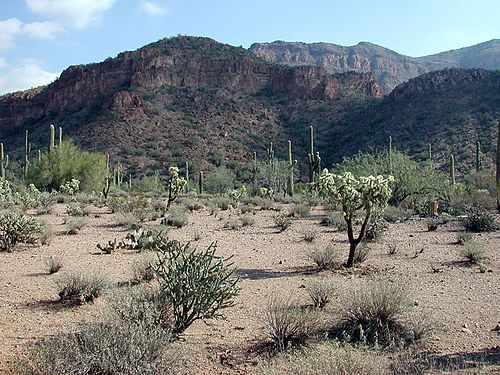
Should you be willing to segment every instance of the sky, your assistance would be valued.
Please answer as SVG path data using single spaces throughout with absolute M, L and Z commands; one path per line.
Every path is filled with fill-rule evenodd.
M 255 42 L 270 42 L 276 40 L 311 42 L 329 42 L 342 45 L 354 45 L 361 41 L 372 42 L 409 56 L 421 56 L 472 45 L 500 37 L 500 0 L 313 0 L 305 1 L 287 0 L 35 0 L 0 0 L 0 95 L 49 83 L 70 65 L 98 62 L 126 50 L 133 50 L 162 38 L 181 34 L 210 37 L 220 42 L 246 47 Z

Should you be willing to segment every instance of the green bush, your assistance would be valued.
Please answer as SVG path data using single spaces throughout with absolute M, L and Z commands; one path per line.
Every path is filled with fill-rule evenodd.
M 10 252 L 14 250 L 15 246 L 20 243 L 29 244 L 33 244 L 38 240 L 39 236 L 43 231 L 43 225 L 35 219 L 16 212 L 5 213 L 0 215 L 0 251 L 6 251 Z
M 450 187 L 447 176 L 442 173 L 438 172 L 434 164 L 428 161 L 420 163 L 412 159 L 406 154 L 393 150 L 392 155 L 392 170 L 391 174 L 394 178 L 394 182 L 391 184 L 392 194 L 389 200 L 389 204 L 396 207 L 403 205 L 413 208 L 417 207 L 420 202 L 441 197 L 446 197 L 449 191 Z M 389 175 L 389 158 L 387 152 L 379 153 L 359 153 L 349 158 L 345 158 L 338 168 L 339 171 L 347 171 L 352 173 L 356 176 L 381 175 Z
M 223 194 L 228 192 L 234 188 L 235 184 L 235 177 L 234 173 L 230 170 L 223 166 L 217 168 L 214 172 L 209 174 L 205 179 L 204 188 L 207 193 L 214 194 Z
M 63 142 L 62 147 L 51 153 L 43 153 L 40 159 L 33 162 L 30 166 L 28 177 L 28 182 L 33 184 L 39 188 L 47 191 L 58 190 L 65 183 L 74 179 L 80 180 L 80 190 L 89 191 L 100 191 L 104 183 L 106 174 L 106 161 L 104 156 L 100 154 L 83 151 L 70 142 Z
M 169 241 L 159 250 L 157 263 L 155 263 L 154 268 L 165 302 L 171 305 L 173 320 L 172 330 L 175 335 L 179 335 L 193 323 L 197 320 L 214 318 L 220 316 L 220 310 L 232 306 L 239 290 L 237 286 L 238 279 L 232 277 L 234 271 L 227 259 L 215 255 L 216 244 L 212 243 L 208 248 L 202 251 L 197 251 L 191 248 L 189 243 L 183 244 L 177 241 Z

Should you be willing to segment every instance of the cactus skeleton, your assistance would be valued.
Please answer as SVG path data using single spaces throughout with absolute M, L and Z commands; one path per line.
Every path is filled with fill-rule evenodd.
M 292 144 L 290 140 L 288 140 L 288 164 L 290 169 L 289 174 L 289 176 L 287 182 L 287 192 L 289 196 L 293 196 L 294 184 L 294 170 L 297 164 L 297 160 L 293 160 L 292 155 Z

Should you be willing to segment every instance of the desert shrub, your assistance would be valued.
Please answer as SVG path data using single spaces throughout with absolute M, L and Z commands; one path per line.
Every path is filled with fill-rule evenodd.
M 28 182 L 33 184 L 39 188 L 48 191 L 57 190 L 67 182 L 76 179 L 80 182 L 80 189 L 84 191 L 100 191 L 105 180 L 106 172 L 106 161 L 104 155 L 83 151 L 70 142 L 63 142 L 62 147 L 51 153 L 43 153 L 40 159 L 32 162 L 29 169 L 28 178 Z
M 472 232 L 487 232 L 494 231 L 498 230 L 498 226 L 495 219 L 494 215 L 482 210 L 474 209 L 469 212 L 466 219 L 464 221 L 464 225 L 466 230 Z
M 237 230 L 241 229 L 243 225 L 239 218 L 229 218 L 224 224 L 224 228 L 235 230 Z
M 412 346 L 424 340 L 434 327 L 429 323 L 410 316 L 412 304 L 410 298 L 409 288 L 408 284 L 401 281 L 394 281 L 382 276 L 376 276 L 355 293 L 346 294 L 342 301 L 340 310 L 341 322 L 335 331 L 339 338 L 357 345 L 359 344 L 385 348 L 396 348 Z
M 125 228 L 126 229 L 136 229 L 140 227 L 140 225 L 139 221 L 135 215 L 128 213 L 125 214 L 121 213 L 117 213 L 115 217 L 117 225 Z
M 51 226 L 47 225 L 48 224 L 43 223 L 43 227 L 41 232 L 38 236 L 38 242 L 42 245 L 50 245 L 54 236 L 53 230 L 52 230 Z
M 102 294 L 104 290 L 108 288 L 109 284 L 107 280 L 103 275 L 97 273 L 78 271 L 80 272 L 75 272 L 65 275 L 58 280 L 57 280 L 56 284 L 59 290 L 58 294 L 62 302 L 68 301 L 82 303 L 92 302 Z
M 86 211 L 83 205 L 79 202 L 70 202 L 66 207 L 66 213 L 71 216 L 84 216 L 85 211 L 89 212 L 88 211 L 87 209 Z
M 6 251 L 10 252 L 14 250 L 15 246 L 20 243 L 29 244 L 34 244 L 39 239 L 39 235 L 43 232 L 43 227 L 42 223 L 35 219 L 16 212 L 11 212 L 0 215 L 0 251 Z
M 134 182 L 130 190 L 131 193 L 147 193 L 160 194 L 165 191 L 165 187 L 160 178 L 158 174 L 155 174 L 150 176 L 146 176 L 139 180 Z
M 254 212 L 254 208 L 250 205 L 248 204 L 243 204 L 245 205 L 240 205 L 239 209 L 240 209 L 241 214 L 245 214 Z
M 185 207 L 183 206 L 175 206 L 170 209 L 168 214 L 166 218 L 162 219 L 161 223 L 165 225 L 172 226 L 178 228 L 180 228 L 188 224 L 188 215 Z
M 235 180 L 235 176 L 233 172 L 225 167 L 222 166 L 217 168 L 214 172 L 208 175 L 205 180 L 204 187 L 206 192 L 212 194 L 217 194 L 221 195 L 233 189 L 234 189 Z
M 70 180 L 66 181 L 62 184 L 60 185 L 59 189 L 60 193 L 71 196 L 75 196 L 80 190 L 80 181 L 77 179 L 73 178 Z
M 230 209 L 232 206 L 234 202 L 232 199 L 225 197 L 217 197 L 212 200 L 212 203 L 216 205 L 217 208 L 224 211 Z
M 52 211 L 53 206 L 55 202 L 55 194 L 54 192 L 48 193 L 49 192 L 45 192 L 40 194 L 37 201 L 36 205 L 37 213 L 40 215 L 50 214 Z
M 306 289 L 315 307 L 321 309 L 326 306 L 333 296 L 336 289 L 336 285 L 330 280 L 325 278 L 321 279 L 316 279 L 309 281 L 306 285 Z
M 158 260 L 154 267 L 164 298 L 171 306 L 173 321 L 172 331 L 175 335 L 179 335 L 195 321 L 201 319 L 208 319 L 220 316 L 220 310 L 232 306 L 234 302 L 234 298 L 238 293 L 237 280 L 232 277 L 234 271 L 227 259 L 215 255 L 216 244 L 212 243 L 208 248 L 202 251 L 197 251 L 191 248 L 189 243 L 183 244 L 177 241 L 168 241 L 163 248 L 159 249 Z
M 253 226 L 255 223 L 255 219 L 249 216 L 242 216 L 240 219 L 243 226 Z
M 189 199 L 184 199 L 182 200 L 182 204 L 190 211 L 198 211 L 203 209 L 204 208 L 204 204 L 198 199 L 194 199 L 188 198 Z
M 155 277 L 153 266 L 157 259 L 156 254 L 148 254 L 142 256 L 132 264 L 133 280 L 138 283 L 143 282 L 148 282 L 154 279 Z
M 308 258 L 314 262 L 319 270 L 331 269 L 336 267 L 338 263 L 339 258 L 338 253 L 334 246 L 330 244 L 325 247 L 317 248 L 313 250 L 308 254 Z
M 404 221 L 409 215 L 409 211 L 400 207 L 388 206 L 383 210 L 382 215 L 382 217 L 386 222 L 391 223 L 404 222 Z
M 462 232 L 464 233 L 460 233 L 457 237 L 457 243 L 461 245 L 465 245 L 473 240 L 471 234 L 466 232 Z
M 389 255 L 393 255 L 397 254 L 398 250 L 398 243 L 395 241 L 393 241 L 388 244 L 388 253 Z
M 436 231 L 438 227 L 439 223 L 436 219 L 428 219 L 426 220 L 427 230 L 430 231 Z
M 53 255 L 49 257 L 45 261 L 48 273 L 51 274 L 57 273 L 63 266 L 63 259 L 61 255 Z
M 294 217 L 301 218 L 307 217 L 310 213 L 311 207 L 305 204 L 294 204 L 291 209 L 291 213 Z
M 126 196 L 124 197 L 114 197 L 109 200 L 109 204 L 113 212 L 121 213 L 126 216 L 133 217 L 137 220 L 135 221 L 143 222 L 151 220 L 155 218 L 155 212 L 153 208 L 153 204 L 152 199 L 147 197 L 141 196 Z
M 320 224 L 326 226 L 331 226 L 335 227 L 338 231 L 343 231 L 347 230 L 347 224 L 344 218 L 343 217 L 342 213 L 335 211 L 328 211 L 327 214 L 322 220 Z
M 278 228 L 279 232 L 283 232 L 284 231 L 290 227 L 292 223 L 292 221 L 288 213 L 280 213 L 273 216 L 273 219 L 277 228 Z
M 386 361 L 383 356 L 367 350 L 360 349 L 356 349 L 346 345 L 342 346 L 335 342 L 329 342 L 304 350 L 294 352 L 287 356 L 275 358 L 273 362 L 263 367 L 262 373 L 265 375 L 280 375 L 284 374 L 307 375 L 386 375 L 392 374 Z
M 88 220 L 86 218 L 80 217 L 73 217 L 75 218 L 70 218 L 66 223 L 66 234 L 73 235 L 77 234 L 88 224 Z
M 383 218 L 381 214 L 375 211 L 371 216 L 366 229 L 365 239 L 369 241 L 375 241 L 379 239 L 388 228 L 388 224 Z
M 354 261 L 353 259 L 354 264 L 360 265 L 367 260 L 368 257 L 370 252 L 370 248 L 364 243 L 361 244 L 361 245 L 356 248 L 354 255 Z
M 484 264 L 487 259 L 486 250 L 479 244 L 471 240 L 469 240 L 460 248 L 460 252 L 461 256 L 468 260 L 471 263 L 480 265 Z
M 435 165 L 429 161 L 419 163 L 403 153 L 393 150 L 392 153 L 392 169 L 390 173 L 395 179 L 391 184 L 392 194 L 389 200 L 390 205 L 398 207 L 402 205 L 415 208 L 420 202 L 447 196 L 450 186 L 446 175 L 438 171 Z M 364 153 L 359 153 L 351 157 L 344 159 L 342 163 L 338 166 L 338 170 L 344 172 L 351 172 L 355 176 L 382 175 L 386 176 L 389 175 L 389 159 L 387 151 L 374 154 Z
M 291 345 L 295 345 L 303 343 L 307 338 L 315 327 L 316 321 L 310 312 L 301 309 L 295 304 L 291 302 L 291 298 L 286 299 L 274 296 L 270 300 L 265 310 L 264 321 L 267 329 L 267 333 L 278 351 L 284 351 Z
M 317 235 L 317 232 L 313 231 L 314 230 L 310 230 L 305 232 L 304 231 L 303 237 L 304 241 L 310 243 L 314 242 L 315 239 Z
M 175 344 L 171 344 L 172 336 L 169 328 L 161 325 L 163 311 L 157 302 L 158 298 L 155 294 L 136 290 L 131 291 L 127 291 L 109 302 L 110 306 L 104 315 L 109 319 L 100 323 L 87 324 L 81 327 L 79 332 L 73 333 L 61 333 L 47 339 L 39 341 L 30 348 L 27 357 L 20 365 L 20 374 L 69 374 L 84 375 L 105 374 L 109 375 L 136 374 L 154 375 L 159 374 L 173 375 L 186 372 L 180 351 Z

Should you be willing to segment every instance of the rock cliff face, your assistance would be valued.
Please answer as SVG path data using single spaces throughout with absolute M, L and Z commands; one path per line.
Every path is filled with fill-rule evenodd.
M 0 99 L 0 128 L 21 126 L 26 120 L 40 118 L 50 113 L 74 112 L 86 107 L 100 107 L 104 104 L 111 104 L 117 107 L 136 106 L 140 105 L 140 99 L 135 95 L 126 92 L 137 90 L 149 90 L 164 86 L 186 87 L 190 88 L 209 87 L 224 88 L 246 94 L 255 94 L 266 89 L 296 99 L 307 99 L 332 100 L 341 93 L 361 97 L 369 98 L 381 96 L 381 89 L 370 74 L 356 74 L 352 73 L 331 75 L 321 68 L 313 67 L 304 67 L 291 69 L 268 64 L 243 49 L 221 44 L 207 38 L 179 37 L 157 42 L 135 51 L 122 53 L 118 57 L 96 64 L 70 67 L 63 72 L 58 80 L 38 92 L 8 95 Z
M 354 46 L 347 47 L 328 43 L 302 43 L 277 41 L 270 43 L 255 43 L 249 48 L 253 53 L 269 62 L 295 66 L 310 65 L 322 67 L 331 73 L 351 71 L 362 72 L 372 72 L 383 88 L 386 95 L 399 84 L 427 72 L 453 67 L 464 68 L 482 68 L 494 70 L 500 69 L 500 40 L 493 40 L 478 45 L 418 58 L 408 57 L 374 44 L 362 42 Z

